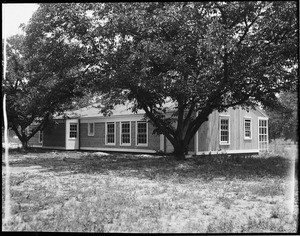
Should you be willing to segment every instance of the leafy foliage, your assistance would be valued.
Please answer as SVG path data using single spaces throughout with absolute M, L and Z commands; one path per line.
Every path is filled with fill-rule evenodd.
M 269 135 L 270 139 L 283 138 L 286 140 L 290 139 L 294 141 L 298 141 L 298 118 L 297 116 L 298 112 L 297 103 L 298 101 L 296 93 L 285 92 L 280 94 L 279 98 L 280 102 L 280 106 L 272 109 L 268 109 L 267 112 L 270 118 L 269 123 Z
M 80 75 L 78 69 L 79 66 L 77 57 L 78 53 L 78 47 L 71 45 L 63 45 L 59 43 L 54 43 L 48 44 L 41 42 L 33 48 L 28 47 L 26 43 L 26 36 L 16 35 L 8 39 L 7 54 L 7 73 L 5 82 L 2 78 L 2 93 L 7 95 L 7 113 L 9 125 L 15 132 L 22 143 L 24 149 L 27 147 L 27 142 L 36 132 L 44 127 L 54 114 L 64 111 L 71 103 L 73 97 L 82 96 L 77 79 Z M 34 122 L 38 124 L 31 132 L 27 132 L 26 128 Z
M 245 108 L 259 105 L 272 106 L 278 101 L 275 94 L 283 90 L 295 90 L 297 85 L 296 73 L 297 69 L 297 50 L 298 46 L 297 9 L 295 2 L 174 2 L 150 2 L 148 3 L 92 3 L 42 4 L 26 29 L 31 42 L 62 40 L 78 43 L 85 51 L 83 55 L 87 71 L 84 84 L 106 94 L 109 99 L 107 106 L 108 110 L 116 104 L 129 100 L 133 102 L 133 111 L 143 109 L 150 120 L 157 127 L 157 131 L 164 134 L 172 144 L 179 159 L 184 158 L 184 154 L 191 139 L 202 124 L 214 110 L 223 111 L 231 107 L 241 106 Z M 167 109 L 170 103 L 174 104 L 174 110 Z

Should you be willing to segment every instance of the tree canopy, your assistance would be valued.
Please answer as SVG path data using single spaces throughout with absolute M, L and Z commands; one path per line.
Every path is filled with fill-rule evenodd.
M 76 54 L 76 49 L 70 45 L 61 47 L 58 43 L 42 44 L 31 49 L 26 44 L 26 36 L 16 35 L 7 39 L 7 69 L 6 80 L 2 80 L 2 93 L 7 95 L 7 114 L 9 125 L 14 131 L 22 143 L 24 149 L 26 149 L 28 140 L 38 131 L 43 129 L 43 128 L 55 113 L 63 112 L 71 104 L 72 99 L 82 95 L 77 79 L 80 75 L 76 69 L 78 66 L 78 60 Z M 30 132 L 26 132 L 28 128 L 34 122 L 38 125 Z M 76 76 L 73 74 L 76 70 Z
M 161 2 L 135 3 L 84 3 L 42 4 L 26 27 L 26 32 L 33 47 L 41 42 L 59 41 L 65 44 L 74 43 L 84 52 L 81 56 L 86 72 L 84 85 L 106 94 L 110 98 L 107 108 L 130 99 L 134 104 L 131 110 L 143 109 L 150 120 L 157 127 L 157 131 L 164 134 L 174 146 L 175 157 L 182 159 L 190 141 L 202 124 L 214 110 L 223 111 L 231 107 L 241 106 L 244 108 L 262 106 L 272 106 L 277 103 L 276 93 L 287 90 L 295 90 L 297 86 L 298 44 L 297 7 L 295 2 L 250 1 L 250 2 Z M 166 101 L 175 103 L 175 108 L 170 117 L 167 112 Z

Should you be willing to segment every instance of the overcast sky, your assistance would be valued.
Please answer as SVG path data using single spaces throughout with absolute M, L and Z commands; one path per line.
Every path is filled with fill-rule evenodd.
M 30 3 L 24 3 L 6 4 L 2 3 L 2 37 L 6 36 L 7 37 L 17 34 L 21 34 L 22 33 L 21 29 L 19 29 L 20 24 L 23 23 L 27 24 L 34 11 L 38 9 L 38 4 Z

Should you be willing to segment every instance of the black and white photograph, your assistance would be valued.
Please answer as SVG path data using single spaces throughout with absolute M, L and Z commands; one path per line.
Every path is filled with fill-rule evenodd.
M 299 32 L 299 3 L 294 1 L 198 1 L 194 2 L 124 2 L 2 3 L 2 232 L 136 233 L 229 234 L 299 234 L 298 159 Z

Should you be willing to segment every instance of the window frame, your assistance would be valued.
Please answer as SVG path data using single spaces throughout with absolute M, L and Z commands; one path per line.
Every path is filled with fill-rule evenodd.
M 77 139 L 78 135 L 78 123 L 70 122 L 69 125 L 69 137 L 67 138 L 72 139 Z M 72 125 L 76 125 L 76 131 L 72 130 L 71 131 L 71 127 Z M 76 132 L 76 137 L 71 137 L 71 132 Z
M 252 132 L 253 134 L 252 129 L 252 118 L 250 117 L 244 117 L 243 121 L 245 122 L 243 122 L 244 128 L 244 140 L 252 140 Z M 250 131 L 250 137 L 248 136 L 246 136 L 246 121 L 249 120 L 250 122 L 250 130 L 247 131 Z
M 38 133 L 38 143 L 42 144 L 43 142 L 43 131 L 40 130 Z M 42 136 L 42 141 L 41 139 Z
M 88 124 L 88 136 L 94 136 L 95 134 L 95 123 L 94 122 L 90 122 L 86 124 Z M 91 133 L 90 124 L 94 125 L 93 126 L 93 129 Z
M 219 118 L 219 144 L 222 145 L 230 145 L 230 116 L 228 115 L 220 115 Z M 225 131 L 221 129 L 221 120 L 228 120 L 228 141 L 221 141 L 221 135 L 222 131 Z
M 120 146 L 131 146 L 131 121 L 121 121 L 120 124 Z M 125 124 L 129 124 L 129 139 L 129 143 L 125 143 L 121 142 L 124 140 L 122 140 L 123 136 L 123 132 L 122 125 Z M 127 134 L 128 134 L 128 133 L 124 133 Z
M 136 135 L 135 134 L 136 138 L 135 136 L 136 142 L 136 146 L 148 146 L 148 140 L 149 134 L 148 136 L 149 131 L 148 126 L 148 122 L 146 121 L 136 121 L 136 133 L 135 131 Z M 138 123 L 145 123 L 146 125 L 146 143 L 138 143 Z
M 109 145 L 114 146 L 116 145 L 116 122 L 105 122 L 105 145 Z M 108 126 L 109 124 L 113 124 L 114 126 L 114 134 L 113 132 L 114 136 L 112 137 L 114 137 L 114 141 L 113 143 L 109 143 L 108 140 Z
M 258 146 L 259 152 L 268 152 L 269 145 L 269 141 L 268 126 L 268 118 L 258 117 Z M 266 126 L 260 126 L 260 120 L 262 121 L 266 121 Z M 260 133 L 260 128 L 265 128 L 266 133 L 264 134 Z M 260 141 L 260 136 L 265 136 L 266 141 Z M 265 143 L 266 144 L 266 148 L 264 149 L 261 148 L 261 143 Z

